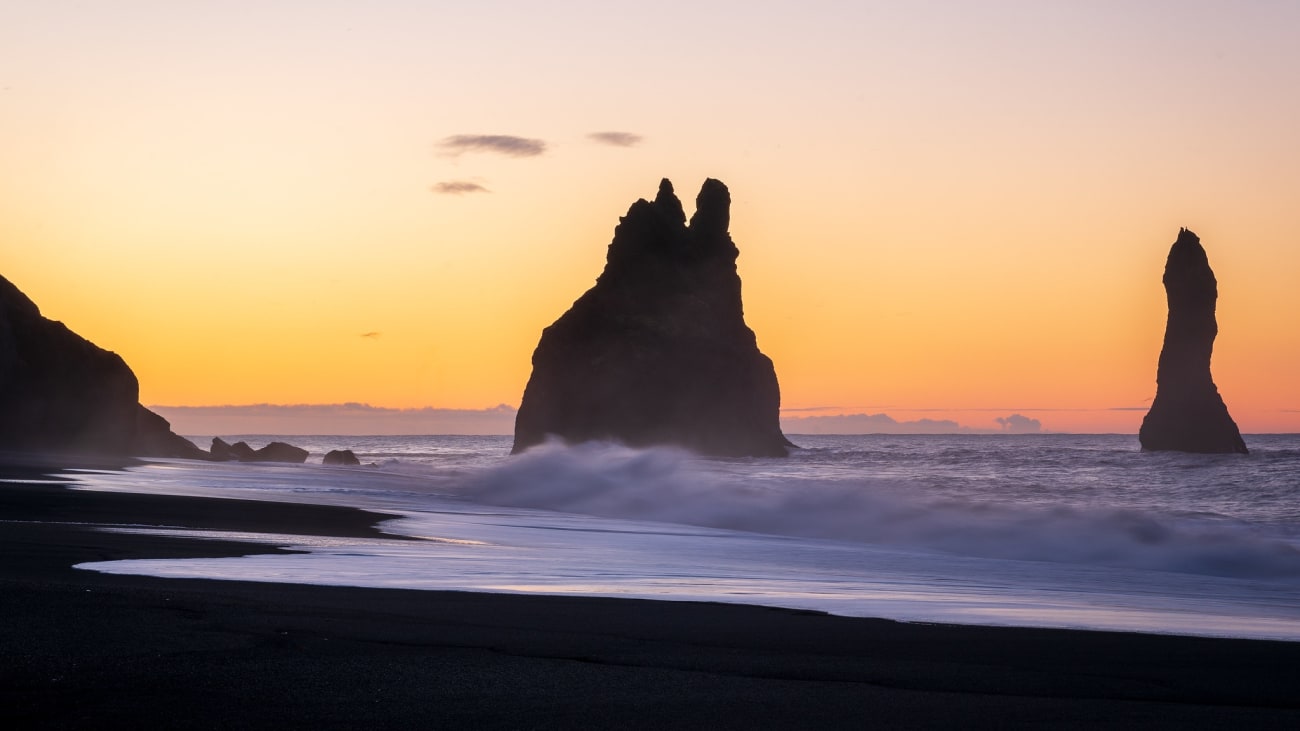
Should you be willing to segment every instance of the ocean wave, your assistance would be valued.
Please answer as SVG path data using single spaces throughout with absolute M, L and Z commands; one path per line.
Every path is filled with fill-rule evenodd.
M 788 536 L 861 542 L 978 557 L 1095 565 L 1244 578 L 1300 578 L 1300 549 L 1288 538 L 1262 534 L 1257 526 L 1217 516 L 1176 515 L 1136 509 L 1023 504 L 956 497 L 899 479 L 875 479 L 867 473 L 854 479 L 793 476 L 780 469 L 764 471 L 760 466 L 703 460 L 673 448 L 635 449 L 602 443 L 567 447 L 550 443 L 484 470 L 464 475 L 452 492 L 460 498 L 493 505 L 549 510 L 614 518 L 657 521 Z

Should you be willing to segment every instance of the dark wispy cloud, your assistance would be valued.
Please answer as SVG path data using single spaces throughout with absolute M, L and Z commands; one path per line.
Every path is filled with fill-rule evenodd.
M 372 339 L 376 339 L 380 337 L 382 333 L 378 331 L 373 331 L 360 334 L 360 338 Z
M 455 195 L 462 195 L 472 193 L 488 193 L 492 191 L 477 183 L 469 181 L 443 181 L 435 184 L 429 189 L 436 194 Z
M 620 147 L 632 147 L 637 145 L 643 140 L 642 136 L 633 133 L 617 131 L 604 131 L 600 132 L 594 132 L 587 135 L 590 140 L 603 144 Z
M 481 152 L 501 154 L 512 157 L 532 157 L 542 155 L 548 146 L 544 140 L 507 135 L 482 135 L 462 134 L 447 137 L 439 142 L 438 146 L 446 155 L 455 156 L 470 152 Z

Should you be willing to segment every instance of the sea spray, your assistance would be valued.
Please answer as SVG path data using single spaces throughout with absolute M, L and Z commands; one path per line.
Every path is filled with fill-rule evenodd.
M 1247 457 L 1143 453 L 1124 435 L 920 436 L 800 436 L 804 448 L 787 459 L 704 459 L 672 450 L 630 450 L 619 446 L 547 447 L 511 458 L 509 437 L 293 437 L 319 460 L 327 450 L 347 446 L 373 466 L 344 468 L 315 464 L 279 466 L 165 461 L 124 470 L 69 473 L 78 488 L 347 505 L 402 517 L 383 522 L 385 532 L 426 540 L 309 539 L 302 536 L 217 536 L 294 547 L 297 552 L 214 559 L 143 559 L 82 564 L 78 568 L 118 573 L 398 588 L 592 595 L 756 604 L 915 621 L 1089 628 L 1300 640 L 1300 587 L 1295 550 L 1300 543 L 1300 437 L 1251 435 L 1252 453 Z
M 1048 507 L 952 497 L 897 480 L 872 479 L 868 474 L 855 479 L 796 478 L 780 471 L 768 473 L 751 462 L 704 460 L 671 448 L 633 449 L 612 444 L 589 443 L 575 447 L 547 444 L 469 478 L 456 492 L 460 497 L 487 504 L 558 511 L 611 518 L 658 521 L 775 535 L 842 540 L 979 557 L 1084 564 L 1248 578 L 1300 578 L 1300 551 L 1291 541 L 1259 534 L 1254 527 L 1229 519 L 1168 515 L 1127 508 Z

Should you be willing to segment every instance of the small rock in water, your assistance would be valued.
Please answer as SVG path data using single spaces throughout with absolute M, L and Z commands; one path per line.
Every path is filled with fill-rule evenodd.
M 304 463 L 309 455 L 307 450 L 283 442 L 273 441 L 255 452 L 253 461 L 268 462 Z
M 218 461 L 267 462 L 304 463 L 309 455 L 307 450 L 282 442 L 272 442 L 259 449 L 255 450 L 245 442 L 240 441 L 230 445 L 218 437 L 214 437 L 210 451 L 213 459 Z
M 360 465 L 360 461 L 351 450 L 343 449 L 345 450 L 332 450 L 325 454 L 323 460 L 323 464 L 328 465 L 336 465 L 353 466 Z

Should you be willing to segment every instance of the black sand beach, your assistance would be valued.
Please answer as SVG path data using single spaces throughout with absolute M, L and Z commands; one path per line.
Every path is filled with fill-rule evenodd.
M 868 728 L 1116 728 L 1300 728 L 1300 644 L 1115 633 L 909 624 L 747 606 L 606 599 L 366 589 L 117 576 L 70 568 L 78 562 L 121 558 L 241 555 L 276 549 L 245 544 L 95 531 L 97 523 L 373 537 L 379 516 L 347 508 L 78 491 L 58 485 L 0 482 L 0 716 L 8 728 L 443 728 Z M 31 479 L 45 472 L 34 466 L 0 470 L 0 479 Z

